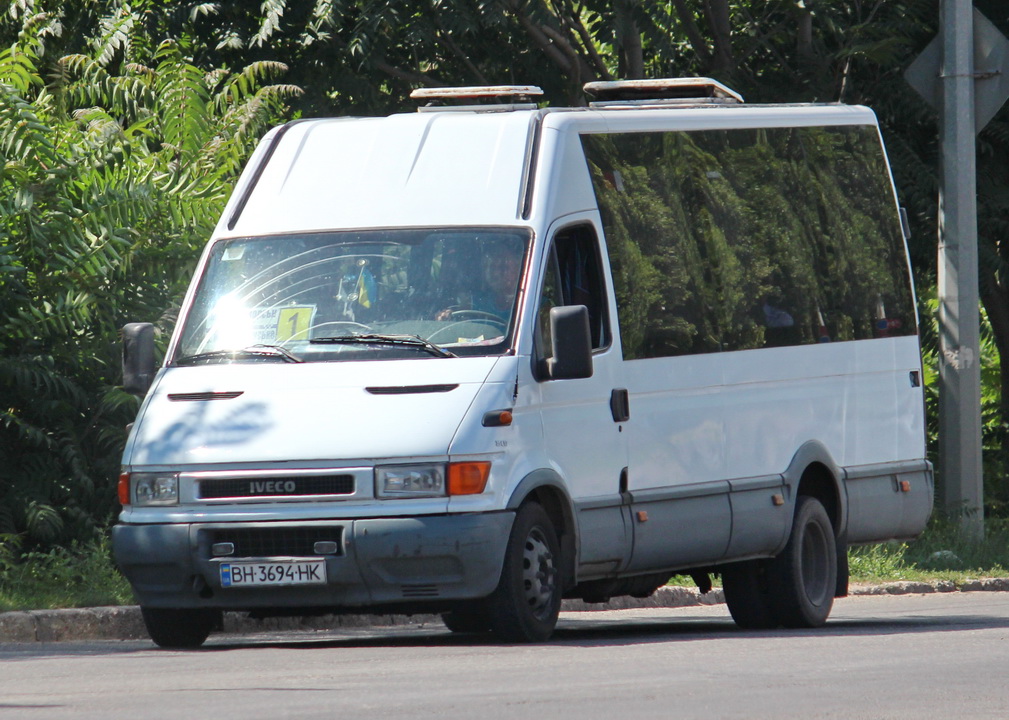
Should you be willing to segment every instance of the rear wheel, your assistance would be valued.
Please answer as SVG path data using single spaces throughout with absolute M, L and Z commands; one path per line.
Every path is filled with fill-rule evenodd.
M 219 614 L 216 610 L 203 608 L 191 609 L 157 608 L 141 607 L 142 616 L 150 637 L 158 646 L 166 648 L 186 649 L 196 648 L 203 644 L 217 623 Z
M 835 598 L 844 597 L 848 596 L 850 572 L 848 553 L 848 545 L 845 539 L 836 539 L 837 565 L 837 580 L 834 595 Z
M 561 590 L 559 583 L 560 552 L 556 531 L 548 515 L 538 503 L 528 503 L 521 507 L 516 515 L 506 550 L 502 574 L 498 586 L 487 601 L 489 626 L 503 640 L 514 642 L 538 642 L 548 639 L 555 629 L 561 602 Z
M 786 627 L 799 628 L 819 627 L 824 624 L 831 610 L 837 584 L 837 555 L 833 527 L 823 506 L 817 499 L 802 495 L 797 501 L 791 534 L 785 549 L 768 565 L 768 585 L 771 589 L 773 613 L 779 623 Z
M 766 629 L 776 627 L 778 622 L 773 613 L 773 608 L 770 596 L 766 569 L 769 561 L 763 560 L 751 560 L 728 565 L 721 572 L 725 600 L 731 615 L 738 627 L 745 629 Z

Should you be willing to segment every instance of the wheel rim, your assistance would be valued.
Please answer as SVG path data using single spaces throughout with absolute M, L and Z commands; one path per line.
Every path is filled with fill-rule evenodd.
M 533 528 L 526 539 L 523 549 L 522 579 L 525 599 L 533 615 L 541 619 L 549 615 L 554 593 L 554 580 L 556 573 L 553 554 L 542 531 L 538 528 Z
M 805 529 L 803 536 L 801 559 L 802 564 L 801 573 L 804 591 L 809 601 L 816 606 L 821 606 L 828 599 L 830 590 L 829 571 L 828 544 L 822 527 L 816 523 L 809 523 Z

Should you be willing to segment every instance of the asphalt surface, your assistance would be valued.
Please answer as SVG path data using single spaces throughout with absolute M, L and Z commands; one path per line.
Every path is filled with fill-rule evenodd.
M 0 613 L 0 643 L 27 643 L 94 640 L 124 640 L 145 639 L 147 635 L 138 605 L 70 609 L 19 611 Z M 424 624 L 438 622 L 438 617 L 431 615 L 332 615 L 309 617 L 250 619 L 243 613 L 227 612 L 224 616 L 223 633 L 236 635 L 293 630 L 318 630 Z M 645 599 L 616 598 L 607 603 L 586 604 L 580 601 L 564 601 L 563 611 L 608 610 L 716 605 L 725 602 L 721 590 L 716 589 L 704 595 L 691 588 L 667 586 Z M 882 585 L 852 585 L 850 595 L 895 595 L 964 592 L 1009 592 L 1009 578 L 988 578 L 956 584 L 947 581 L 935 583 L 913 582 L 899 582 Z

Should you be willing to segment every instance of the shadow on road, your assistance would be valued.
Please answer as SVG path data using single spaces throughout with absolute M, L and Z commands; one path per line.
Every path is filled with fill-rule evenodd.
M 782 639 L 897 635 L 1009 628 L 1009 617 L 974 614 L 951 616 L 910 615 L 899 617 L 876 617 L 861 619 L 840 618 L 828 621 L 826 627 L 809 630 L 783 629 L 759 631 L 740 630 L 729 618 L 688 616 L 673 614 L 666 617 L 593 618 L 594 613 L 579 613 L 577 618 L 563 617 L 552 639 L 543 645 L 587 648 L 657 643 L 730 640 L 737 642 L 752 639 L 778 638 Z M 453 634 L 436 624 L 420 626 L 375 628 L 364 631 L 337 630 L 300 636 L 247 638 L 212 637 L 205 651 L 221 651 L 258 646 L 313 649 L 318 648 L 380 648 L 476 646 L 516 647 L 501 643 L 491 634 Z
M 748 631 L 737 628 L 724 608 L 689 608 L 637 611 L 564 613 L 553 637 L 545 646 L 594 648 L 695 641 L 712 642 L 776 638 L 791 641 L 800 638 L 875 637 L 921 633 L 941 633 L 993 629 L 1009 629 L 1009 613 L 1002 601 L 992 614 L 985 614 L 986 608 L 973 607 L 971 612 L 958 614 L 955 607 L 901 614 L 898 607 L 885 608 L 858 606 L 841 601 L 825 627 L 812 630 L 777 630 Z M 213 634 L 204 647 L 189 651 L 158 651 L 167 653 L 206 652 L 211 653 L 262 647 L 310 650 L 325 649 L 456 647 L 517 647 L 501 643 L 492 634 L 452 634 L 439 622 L 424 624 L 257 633 L 252 635 Z M 0 645 L 0 662 L 35 657 L 76 655 L 91 656 L 151 651 L 155 647 L 148 641 L 105 641 L 16 644 Z

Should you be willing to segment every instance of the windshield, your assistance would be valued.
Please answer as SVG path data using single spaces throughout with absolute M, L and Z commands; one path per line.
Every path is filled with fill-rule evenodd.
M 278 362 L 437 357 L 500 354 L 509 348 L 521 273 L 529 239 L 527 230 L 471 229 L 425 229 L 340 232 L 229 239 L 214 244 L 173 360 L 177 364 L 213 362 Z

